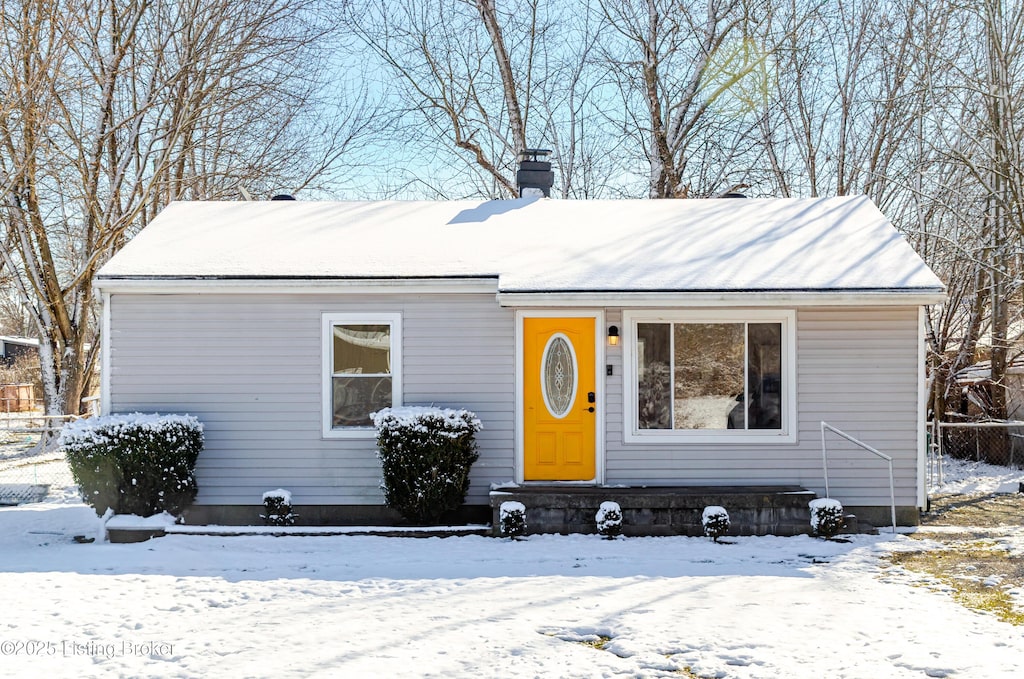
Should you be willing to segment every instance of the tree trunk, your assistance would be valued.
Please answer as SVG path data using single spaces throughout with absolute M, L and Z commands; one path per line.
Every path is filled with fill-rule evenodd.
M 516 153 L 520 152 L 527 148 L 526 129 L 526 122 L 522 114 L 519 101 L 517 84 L 512 69 L 510 60 L 497 18 L 493 0 L 476 0 L 476 6 L 489 36 L 491 41 L 492 48 L 501 78 L 507 112 L 509 117 L 509 127 Z

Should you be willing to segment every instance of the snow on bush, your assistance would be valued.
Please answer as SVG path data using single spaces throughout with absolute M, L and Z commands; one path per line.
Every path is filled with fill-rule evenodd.
M 294 525 L 297 514 L 293 512 L 290 491 L 283 489 L 277 489 L 263 493 L 263 501 L 266 513 L 259 516 L 267 525 L 280 526 L 287 526 Z
M 728 531 L 731 525 L 729 515 L 725 508 L 718 506 L 709 506 L 704 508 L 702 515 L 702 522 L 703 530 L 705 535 L 712 538 L 715 542 Z
M 285 489 L 277 489 L 275 490 L 267 491 L 263 493 L 262 498 L 264 502 L 270 499 L 279 499 L 282 503 L 291 505 L 292 497 L 291 492 Z
M 478 458 L 474 435 L 483 428 L 480 421 L 471 411 L 428 407 L 407 406 L 398 408 L 386 408 L 370 415 L 377 430 L 378 457 L 382 465 L 382 488 L 386 503 L 414 523 L 427 524 L 437 523 L 445 514 L 458 508 L 463 502 L 469 487 L 469 474 L 471 466 Z
M 526 519 L 526 507 L 521 502 L 515 501 L 505 501 L 500 505 L 499 512 L 500 531 L 504 535 L 516 539 L 525 534 L 527 528 Z
M 606 501 L 601 503 L 595 517 L 599 533 L 607 539 L 611 539 L 621 534 L 622 524 L 622 513 L 619 504 L 613 501 Z
M 840 531 L 844 524 L 844 512 L 843 507 L 839 501 L 827 498 L 819 498 L 809 502 L 810 514 L 810 523 L 814 533 L 830 539 Z
M 196 461 L 203 446 L 203 427 L 196 417 L 185 415 L 135 414 L 111 415 L 73 421 L 63 428 L 60 441 L 73 476 L 85 501 L 101 516 L 109 507 L 117 514 L 132 514 L 148 516 L 165 511 L 176 515 L 192 503 L 198 490 L 194 473 Z

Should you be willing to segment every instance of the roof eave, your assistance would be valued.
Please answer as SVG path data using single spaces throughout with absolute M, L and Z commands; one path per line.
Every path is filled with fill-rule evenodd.
M 559 292 L 537 291 L 499 291 L 497 295 L 499 304 L 506 307 L 532 307 L 555 306 L 590 307 L 610 306 L 621 307 L 687 307 L 826 306 L 917 306 L 943 303 L 947 297 L 944 289 L 809 290 L 741 290 L 719 291 L 575 291 Z
M 97 276 L 94 285 L 104 293 L 158 294 L 248 294 L 252 293 L 279 294 L 333 294 L 342 293 L 355 294 L 416 292 L 421 293 L 496 293 L 498 289 L 498 276 L 378 278 L 335 278 L 298 276 L 290 277 L 250 277 L 204 276 L 183 277 L 169 276 Z
M 352 278 L 297 277 L 248 277 L 98 276 L 94 283 L 103 293 L 164 294 L 204 293 L 231 294 L 263 293 L 270 294 L 399 294 L 403 292 L 430 293 L 475 293 L 494 294 L 502 307 L 594 307 L 611 306 L 628 307 L 797 306 L 914 306 L 943 303 L 946 299 L 945 290 L 937 288 L 774 290 L 703 290 L 697 291 L 663 290 L 656 291 L 634 290 L 601 291 L 597 290 L 500 290 L 497 276 Z

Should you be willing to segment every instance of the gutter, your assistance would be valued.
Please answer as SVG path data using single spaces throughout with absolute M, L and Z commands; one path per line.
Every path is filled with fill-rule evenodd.
M 282 294 L 399 294 L 403 293 L 494 294 L 501 307 L 578 307 L 582 308 L 619 307 L 644 308 L 671 307 L 749 307 L 790 305 L 807 306 L 916 306 L 944 303 L 946 292 L 939 288 L 760 290 L 698 290 L 684 291 L 662 290 L 619 291 L 579 290 L 557 291 L 535 290 L 501 290 L 497 275 L 459 277 L 327 278 L 305 277 L 118 277 L 100 276 L 95 279 L 95 286 L 104 293 L 153 294 L 243 294 L 249 293 Z
M 297 277 L 278 278 L 172 277 L 101 277 L 95 278 L 95 287 L 106 293 L 149 294 L 248 294 L 252 293 L 279 294 L 398 294 L 411 291 L 418 294 L 437 293 L 480 293 L 495 294 L 498 289 L 497 277 L 347 278 L 336 279 Z
M 497 292 L 498 304 L 507 307 L 543 307 L 547 306 L 656 308 L 661 307 L 733 307 L 786 306 L 917 306 L 943 303 L 947 297 L 942 289 L 874 289 L 870 290 L 752 290 L 730 291 L 580 292 Z

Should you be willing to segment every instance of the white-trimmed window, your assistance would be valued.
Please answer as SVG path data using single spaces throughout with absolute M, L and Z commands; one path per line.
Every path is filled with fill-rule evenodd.
M 401 314 L 336 314 L 322 314 L 323 390 L 323 433 L 325 437 L 371 436 L 375 433 L 369 414 L 383 408 L 401 405 Z
M 626 439 L 632 442 L 680 441 L 701 442 L 778 442 L 795 440 L 795 312 L 788 311 L 750 310 L 709 310 L 680 312 L 625 312 L 622 316 L 628 339 L 625 343 Z

